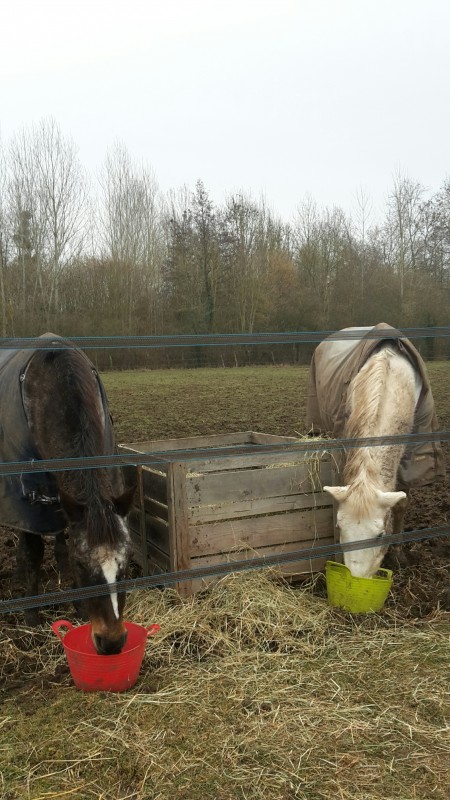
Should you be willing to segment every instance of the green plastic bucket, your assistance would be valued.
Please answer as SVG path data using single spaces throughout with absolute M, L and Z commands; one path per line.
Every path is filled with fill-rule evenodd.
M 349 569 L 343 564 L 327 560 L 326 567 L 326 579 L 328 602 L 330 606 L 339 607 L 354 613 L 364 613 L 380 611 L 383 607 L 392 584 L 392 571 L 387 569 L 379 569 L 375 576 L 371 578 L 356 577 L 352 575 Z

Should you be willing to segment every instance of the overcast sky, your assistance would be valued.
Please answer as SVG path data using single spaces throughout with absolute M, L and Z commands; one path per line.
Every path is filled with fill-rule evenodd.
M 373 199 L 374 215 L 380 212 L 396 170 L 421 182 L 433 193 L 450 174 L 449 97 L 450 59 L 450 5 L 447 0 L 255 0 L 78 0 L 70 3 L 59 0 L 12 0 L 2 13 L 0 57 L 0 122 L 3 141 L 23 126 L 51 115 L 78 146 L 82 161 L 91 173 L 99 170 L 107 149 L 120 139 L 133 155 L 150 163 L 163 191 L 203 179 L 214 201 L 221 202 L 229 192 L 244 189 L 257 197 L 262 193 L 275 211 L 288 220 L 308 193 L 321 205 L 338 205 L 351 212 L 360 186 Z

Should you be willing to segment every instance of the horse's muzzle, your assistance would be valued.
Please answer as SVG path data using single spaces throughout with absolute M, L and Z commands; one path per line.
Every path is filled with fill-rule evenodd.
M 127 631 L 124 631 L 119 638 L 112 639 L 106 635 L 102 635 L 94 633 L 93 637 L 94 645 L 99 655 L 115 655 L 121 652 L 126 642 L 127 636 Z

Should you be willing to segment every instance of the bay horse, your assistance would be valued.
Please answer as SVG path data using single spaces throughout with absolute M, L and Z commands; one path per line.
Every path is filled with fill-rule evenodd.
M 84 468 L 81 463 L 66 471 L 2 477 L 0 488 L 0 518 L 3 523 L 20 529 L 17 570 L 25 581 L 26 595 L 38 595 L 39 573 L 44 551 L 43 534 L 55 534 L 55 553 L 60 566 L 66 557 L 64 531 L 67 526 L 69 562 L 76 587 L 114 583 L 125 577 L 130 553 L 130 535 L 126 520 L 135 488 L 124 490 L 121 470 L 114 468 Z M 0 400 L 1 460 L 76 459 L 113 454 L 117 451 L 104 386 L 88 357 L 72 343 L 52 334 L 45 334 L 36 340 L 35 350 L 12 350 L 2 353 L 0 365 Z M 110 590 L 106 595 L 83 601 L 83 608 L 92 626 L 92 639 L 97 652 L 106 655 L 121 652 L 126 640 L 126 631 L 123 619 L 125 595 Z M 27 625 L 39 624 L 39 613 L 35 608 L 24 612 Z
M 315 350 L 311 365 L 307 409 L 307 425 L 314 432 L 326 432 L 338 438 L 348 439 L 434 431 L 438 428 L 431 389 L 425 366 L 417 350 L 400 332 L 383 322 L 371 328 L 347 328 L 323 341 Z M 443 472 L 442 452 L 439 443 L 426 442 L 413 446 L 395 444 L 367 447 L 348 447 L 341 468 L 343 485 L 322 487 L 337 503 L 337 529 L 342 543 L 376 538 L 377 546 L 345 553 L 344 562 L 354 576 L 372 577 L 380 567 L 387 548 L 383 543 L 384 533 L 401 533 L 409 487 L 426 485 Z

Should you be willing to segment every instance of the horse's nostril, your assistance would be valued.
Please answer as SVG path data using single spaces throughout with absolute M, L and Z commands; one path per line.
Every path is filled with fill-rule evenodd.
M 110 639 L 106 636 L 102 636 L 94 633 L 94 642 L 98 655 L 112 655 L 119 654 L 122 650 L 125 644 L 127 637 L 127 633 L 126 631 L 117 639 Z

